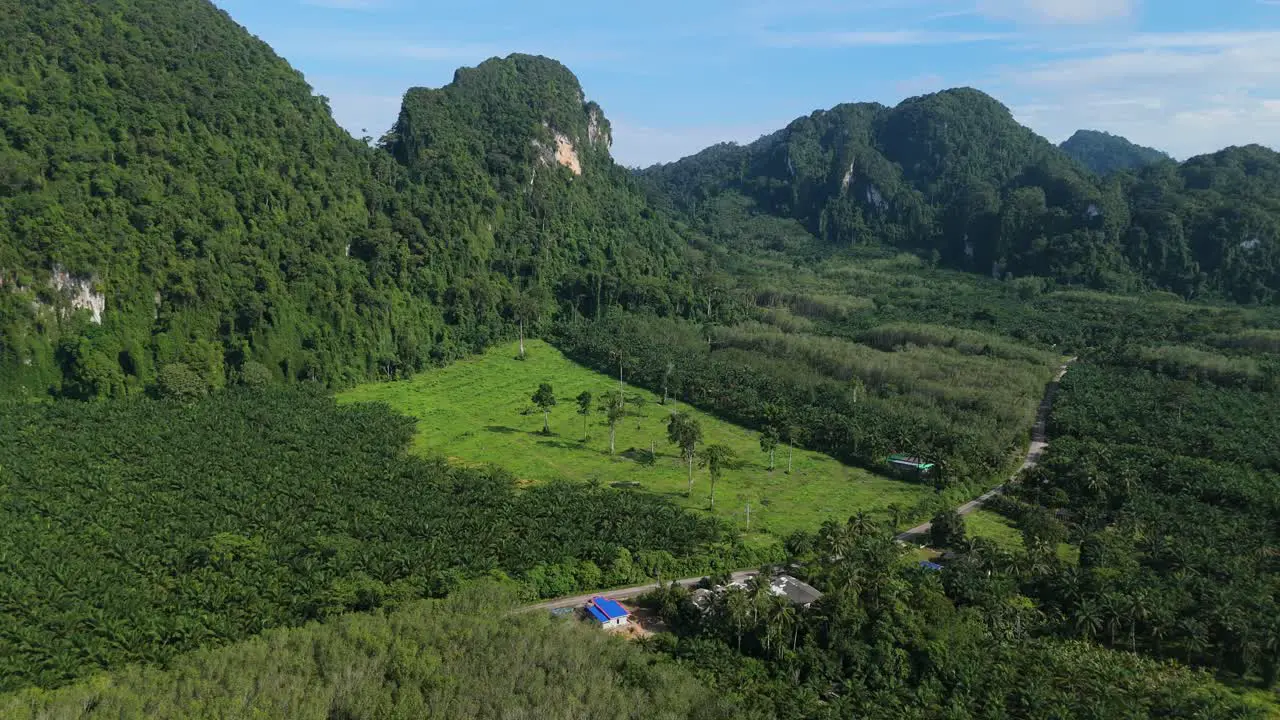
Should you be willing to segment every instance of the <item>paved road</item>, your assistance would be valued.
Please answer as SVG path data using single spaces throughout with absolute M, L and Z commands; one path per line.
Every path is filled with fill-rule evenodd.
M 1004 492 L 1008 484 L 1014 482 L 1022 472 L 1037 465 L 1047 449 L 1048 441 L 1046 430 L 1047 422 L 1060 382 L 1076 358 L 1073 357 L 1060 366 L 1054 378 L 1046 387 L 1045 393 L 1038 408 L 1035 422 L 1032 429 L 1032 438 L 1022 465 L 1009 481 L 989 491 L 981 496 L 958 507 L 956 511 L 961 516 L 971 514 L 992 498 Z M 914 544 L 925 544 L 931 527 L 931 522 L 926 522 L 897 536 L 897 540 Z
M 1036 466 L 1048 446 L 1045 428 L 1052 403 L 1060 381 L 1075 358 L 1071 358 L 1060 367 L 1054 379 L 1048 386 L 1039 407 L 1032 433 L 1032 440 L 1020 471 Z M 520 608 L 518 612 L 537 610 L 549 610 L 583 606 L 593 598 L 599 596 L 614 600 L 625 600 L 637 597 L 658 588 L 657 582 L 644 585 L 596 592 L 553 600 Z M 1006 485 L 1002 485 L 959 507 L 956 511 L 961 515 L 967 515 L 975 511 L 984 503 L 1004 490 Z M 922 543 L 926 538 L 932 523 L 925 523 L 897 536 L 900 541 Z M 732 582 L 740 582 L 758 574 L 758 571 L 740 571 L 731 574 Z M 705 575 L 675 581 L 685 587 L 691 587 L 699 583 Z
M 650 584 L 597 592 L 571 597 L 557 599 L 521 608 L 520 611 L 539 610 L 552 610 L 561 608 L 576 607 L 584 605 L 594 597 L 598 596 L 614 600 L 625 600 L 639 596 L 658 588 L 657 582 Z M 758 571 L 742 571 L 733 573 L 731 577 L 734 582 L 744 581 L 749 578 L 756 575 Z M 691 587 L 699 583 L 706 575 L 701 575 L 697 577 L 677 580 L 678 584 L 687 587 Z

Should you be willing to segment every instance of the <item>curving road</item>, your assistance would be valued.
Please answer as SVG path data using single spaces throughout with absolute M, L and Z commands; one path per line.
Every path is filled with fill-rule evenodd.
M 1036 466 L 1048 446 L 1046 431 L 1047 421 L 1060 381 L 1076 358 L 1072 357 L 1060 366 L 1054 378 L 1046 387 L 1032 430 L 1032 439 L 1021 468 L 1008 482 L 1013 481 L 1022 471 Z M 634 598 L 658 588 L 658 582 L 648 584 L 595 592 L 552 600 L 519 608 L 516 612 L 557 609 L 583 606 L 596 596 L 619 601 Z M 1003 492 L 1008 483 L 1006 483 L 961 506 L 956 510 L 962 516 L 972 513 L 993 497 Z M 919 544 L 926 540 L 932 523 L 925 523 L 896 536 L 899 541 Z M 743 581 L 758 574 L 754 569 L 732 573 L 731 578 L 734 582 Z M 688 587 L 698 584 L 705 575 L 677 580 L 677 584 Z
M 1053 401 L 1061 381 L 1071 365 L 1078 358 L 1072 357 L 1060 366 L 1053 379 L 1046 387 L 1044 395 L 1039 405 L 1031 436 L 1031 441 L 1022 465 L 1007 482 L 958 507 L 955 511 L 962 516 L 971 514 L 992 498 L 1004 492 L 1009 483 L 1013 483 L 1022 472 L 1037 465 L 1048 447 L 1048 440 L 1046 432 L 1047 421 L 1052 408 Z M 926 522 L 898 535 L 897 540 L 918 545 L 926 543 L 932 522 Z

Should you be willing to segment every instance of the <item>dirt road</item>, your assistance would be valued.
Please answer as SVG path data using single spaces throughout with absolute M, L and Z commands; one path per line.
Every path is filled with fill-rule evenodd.
M 1004 492 L 1008 484 L 1012 482 L 1024 471 L 1037 465 L 1047 449 L 1048 441 L 1046 430 L 1047 422 L 1060 382 L 1076 358 L 1073 357 L 1060 366 L 1054 378 L 1046 387 L 1044 395 L 1039 405 L 1031 436 L 1031 441 L 1022 465 L 1009 481 L 958 507 L 955 511 L 962 516 L 971 514 L 992 498 Z M 926 544 L 931 526 L 931 522 L 927 522 L 896 536 L 899 541 L 915 544 Z
M 657 588 L 657 583 L 597 592 L 570 597 L 557 599 L 521 608 L 520 611 L 541 610 L 552 610 L 561 608 L 576 607 L 584 605 L 594 597 L 602 597 L 618 601 L 637 597 Z M 744 581 L 749 578 L 756 575 L 758 571 L 742 571 L 733 573 L 731 577 L 734 582 Z M 702 580 L 705 575 L 701 575 L 697 577 L 681 579 L 675 582 L 685 587 L 692 587 Z

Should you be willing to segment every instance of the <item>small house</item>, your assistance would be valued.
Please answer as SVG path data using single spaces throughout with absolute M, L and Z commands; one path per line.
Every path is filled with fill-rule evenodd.
M 585 608 L 589 616 L 594 620 L 599 623 L 602 628 L 612 628 L 626 625 L 629 621 L 629 613 L 619 602 L 598 596 L 591 599 Z
M 812 586 L 789 575 L 779 573 L 770 582 L 770 590 L 775 595 L 785 597 L 796 605 L 806 608 L 822 597 L 822 593 Z
M 935 469 L 935 465 L 919 458 L 901 454 L 890 455 L 886 462 L 892 472 L 901 477 L 920 479 L 931 477 Z

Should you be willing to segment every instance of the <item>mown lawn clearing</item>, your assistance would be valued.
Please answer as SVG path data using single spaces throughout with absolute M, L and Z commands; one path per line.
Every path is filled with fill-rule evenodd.
M 887 520 L 890 504 L 908 508 L 932 494 L 932 487 L 890 479 L 844 465 L 824 455 L 796 449 L 792 458 L 792 473 L 787 474 L 787 445 L 778 446 L 775 469 L 770 471 L 757 434 L 671 400 L 665 407 L 653 393 L 627 385 L 625 391 L 627 416 L 617 425 L 616 454 L 609 455 L 609 429 L 598 403 L 610 393 L 619 393 L 619 381 L 578 365 L 544 342 L 527 342 L 527 360 L 518 360 L 516 343 L 500 346 L 483 355 L 400 382 L 362 385 L 339 395 L 339 402 L 382 401 L 419 420 L 414 449 L 425 455 L 442 455 L 457 463 L 491 463 L 507 468 L 523 481 L 542 482 L 557 479 L 639 484 L 639 489 L 664 494 L 683 506 L 709 510 L 710 484 L 708 469 L 695 467 L 692 497 L 686 497 L 687 470 L 677 447 L 667 441 L 666 423 L 672 409 L 690 413 L 701 424 L 705 445 L 718 443 L 733 449 L 738 462 L 717 482 L 714 514 L 747 531 L 747 506 L 751 506 L 749 536 L 757 542 L 782 537 L 797 529 L 815 530 L 825 519 L 843 520 L 860 509 Z M 550 415 L 551 435 L 542 434 L 543 416 L 530 399 L 543 382 L 552 384 L 557 402 Z M 595 397 L 586 430 L 574 399 L 585 390 Z M 657 456 L 648 464 L 651 447 Z

